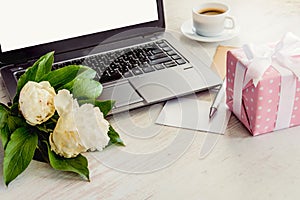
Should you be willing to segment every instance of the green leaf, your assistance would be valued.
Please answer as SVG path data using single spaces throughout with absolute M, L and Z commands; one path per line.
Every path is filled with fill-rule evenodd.
M 27 125 L 24 119 L 20 117 L 12 115 L 11 114 L 8 107 L 7 108 L 4 104 L 0 104 L 0 133 L 2 141 L 2 144 L 4 148 L 5 149 L 8 142 L 9 142 L 11 134 L 12 133 L 17 129 L 20 127 L 27 126 Z M 13 108 L 13 106 L 11 110 L 15 110 Z
M 41 79 L 44 75 L 50 73 L 48 72 L 52 72 L 51 71 L 54 60 L 54 52 L 50 52 L 48 53 L 42 57 L 42 58 L 38 64 L 38 66 L 35 80 L 36 82 L 40 82 Z
M 7 185 L 26 169 L 31 161 L 33 157 L 38 142 L 38 138 L 37 134 L 31 131 L 32 130 L 24 127 L 20 127 L 16 131 L 12 133 L 10 141 L 8 143 L 4 153 L 3 172 L 4 181 L 6 185 Z
M 1 103 L 0 104 L 0 129 L 2 129 L 7 122 L 7 120 L 9 113 L 9 108 L 5 105 Z
M 45 141 L 48 147 L 48 152 L 50 164 L 53 168 L 58 170 L 65 171 L 73 172 L 78 174 L 89 180 L 89 175 L 88 162 L 86 158 L 80 154 L 77 157 L 73 158 L 65 158 L 60 156 L 56 154 L 52 151 L 51 150 L 48 143 Z
M 70 90 L 70 91 L 73 95 L 73 97 L 79 100 L 80 99 L 95 99 L 100 96 L 100 95 L 102 92 L 103 87 L 102 87 L 101 83 L 93 80 L 87 79 L 79 79 L 75 81 L 75 82 Z
M 76 79 L 94 79 L 94 78 L 96 75 L 96 71 L 93 69 L 86 66 L 81 65 L 81 67 L 84 67 L 84 71 L 82 72 L 77 76 L 76 75 Z
M 86 67 L 86 70 L 80 74 L 74 79 L 68 83 L 64 85 L 57 89 L 59 90 L 63 89 L 67 89 L 67 90 L 71 91 L 75 82 L 80 79 L 93 79 L 96 75 L 96 71 L 90 68 Z
M 42 80 L 49 81 L 49 82 L 53 88 L 54 87 L 57 91 L 57 89 L 73 80 L 74 79 L 82 73 L 88 69 L 89 68 L 84 66 L 78 65 L 71 65 L 64 67 L 50 72 L 42 77 L 41 82 Z
M 9 112 L 9 108 L 5 105 L 1 103 L 0 104 L 0 136 L 2 141 L 2 145 L 4 149 L 5 149 L 8 142 L 10 138 L 11 133 L 8 124 L 8 119 L 10 115 Z
M 125 145 L 121 139 L 118 133 L 114 130 L 112 126 L 110 125 L 108 133 L 108 135 L 110 139 L 109 145 L 116 144 L 114 145 L 124 146 L 125 146 Z
M 54 52 L 50 52 L 45 55 L 39 58 L 32 66 L 28 68 L 24 74 L 19 78 L 17 85 L 17 92 L 15 96 L 13 101 L 14 103 L 18 101 L 19 97 L 19 94 L 24 85 L 29 81 L 36 81 L 40 80 L 42 76 L 43 76 L 51 71 L 52 64 L 54 59 Z
M 5 125 L 0 130 L 0 136 L 2 141 L 2 145 L 5 150 L 7 145 L 7 144 L 10 139 L 11 132 L 10 132 L 7 124 Z
M 27 124 L 23 118 L 16 116 L 9 115 L 8 118 L 7 125 L 8 123 L 9 131 L 12 133 L 13 132 L 20 127 L 24 127 L 28 125 Z
M 107 115 L 112 109 L 115 103 L 115 101 L 111 100 L 100 101 L 98 100 L 80 100 L 77 102 L 81 105 L 86 103 L 90 103 L 94 105 L 100 109 L 104 116 L 105 118 Z

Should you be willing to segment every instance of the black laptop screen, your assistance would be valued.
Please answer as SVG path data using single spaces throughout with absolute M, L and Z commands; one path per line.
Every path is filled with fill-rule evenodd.
M 59 52 L 65 52 L 74 49 L 78 49 L 94 45 L 98 43 L 112 35 L 125 30 L 141 27 L 164 27 L 162 4 L 161 0 L 88 0 L 84 1 L 80 0 L 53 0 L 45 2 L 38 0 L 14 0 L 10 1 L 1 1 L 0 6 L 0 23 L 1 27 L 0 36 L 0 42 L 2 55 L 19 54 L 23 56 L 31 57 L 36 53 L 40 54 L 52 50 Z

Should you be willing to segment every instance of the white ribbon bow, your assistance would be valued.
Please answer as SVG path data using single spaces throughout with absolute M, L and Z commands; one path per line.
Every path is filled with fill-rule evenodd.
M 291 33 L 288 33 L 273 47 L 265 45 L 265 46 L 244 45 L 243 49 L 247 57 L 248 61 L 247 69 L 239 69 L 242 67 L 240 62 L 237 63 L 235 76 L 234 87 L 233 110 L 238 117 L 241 117 L 242 93 L 243 88 L 252 80 L 255 87 L 261 79 L 266 70 L 271 66 L 275 68 L 281 74 L 281 83 L 279 103 L 275 128 L 274 130 L 278 130 L 284 128 L 289 127 L 292 115 L 296 89 L 296 85 L 297 77 L 300 77 L 300 39 Z M 240 84 L 241 79 L 243 84 Z
M 274 48 L 270 46 L 264 45 L 259 46 L 249 45 L 244 45 L 243 48 L 246 55 L 250 63 L 248 66 L 244 83 L 245 85 L 251 80 L 253 80 L 253 84 L 257 87 L 257 84 L 261 79 L 264 73 L 271 65 L 274 67 L 283 67 L 288 69 L 293 72 L 295 76 L 300 77 L 300 39 L 291 33 L 287 33 L 282 39 Z

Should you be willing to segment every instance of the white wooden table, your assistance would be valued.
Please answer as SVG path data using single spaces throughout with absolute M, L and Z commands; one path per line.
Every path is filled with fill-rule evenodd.
M 128 146 L 119 148 L 111 148 L 99 153 L 88 153 L 91 182 L 86 182 L 76 175 L 53 170 L 45 164 L 33 160 L 27 170 L 7 187 L 0 180 L 0 199 L 148 199 L 272 199 L 299 199 L 300 193 L 300 126 L 256 137 L 252 137 L 238 120 L 232 115 L 224 137 L 195 131 L 164 127 L 153 124 L 163 104 L 158 104 L 153 106 L 114 116 L 110 119 Z M 239 36 L 231 40 L 218 43 L 211 43 L 191 42 L 183 36 L 179 38 L 184 42 L 191 43 L 192 48 L 205 48 L 211 59 L 218 45 L 240 46 L 245 43 L 265 43 L 279 40 L 285 32 L 290 31 L 300 36 L 300 0 L 226 0 L 230 5 L 232 9 L 231 13 L 235 16 L 241 28 Z M 166 0 L 165 5 L 167 25 L 167 29 L 180 33 L 180 27 L 183 22 L 191 18 L 191 7 L 202 0 Z M 1 150 L 0 163 L 3 163 L 3 154 Z M 2 166 L 0 172 L 0 178 L 2 181 Z

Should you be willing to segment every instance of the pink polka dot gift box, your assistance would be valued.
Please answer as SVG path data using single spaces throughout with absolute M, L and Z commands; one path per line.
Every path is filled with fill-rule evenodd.
M 269 45 L 245 45 L 241 48 L 228 51 L 227 56 L 226 71 L 226 102 L 230 110 L 232 111 L 254 136 L 286 128 L 300 125 L 300 39 L 291 33 L 286 33 L 280 41 L 275 44 Z

